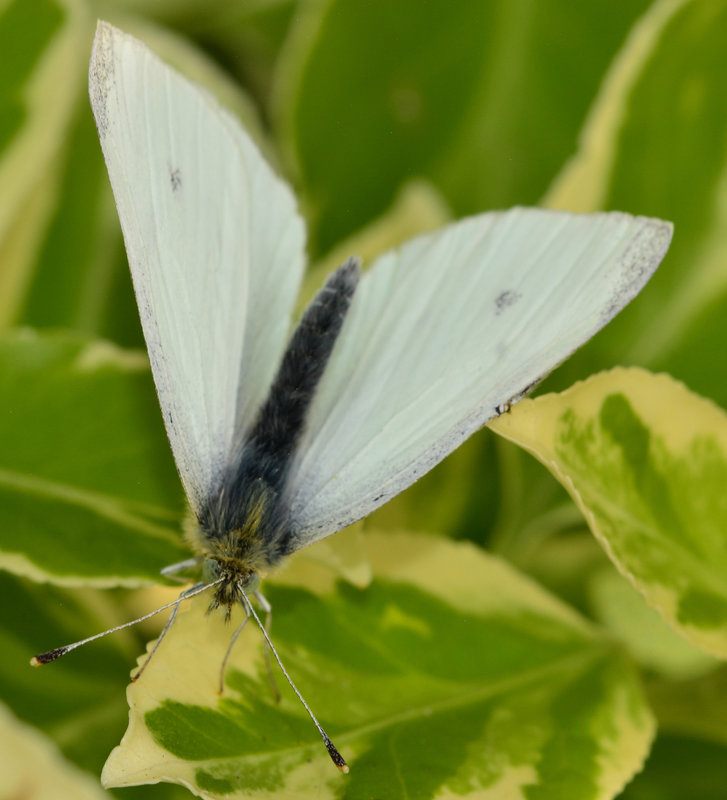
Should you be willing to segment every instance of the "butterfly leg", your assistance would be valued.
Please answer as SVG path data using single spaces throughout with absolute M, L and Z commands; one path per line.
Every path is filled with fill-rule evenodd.
M 244 629 L 250 618 L 250 612 L 247 605 L 243 604 L 245 611 L 246 617 L 240 624 L 235 631 L 232 636 L 225 654 L 220 668 L 219 679 L 218 694 L 222 695 L 224 692 L 224 676 L 229 657 L 236 641 Z
M 199 566 L 203 560 L 199 557 L 194 557 L 166 566 L 160 570 L 160 574 L 166 577 L 175 576 L 177 573 L 187 569 L 192 569 Z
M 271 632 L 272 606 L 260 591 L 255 591 L 254 595 L 262 610 L 265 614 L 265 621 L 264 625 L 265 629 L 269 637 Z M 265 659 L 266 669 L 276 703 L 280 702 L 281 696 L 273 673 L 269 647 L 265 647 Z
M 168 632 L 176 617 L 181 603 L 187 596 L 197 593 L 200 588 L 205 586 L 204 582 L 199 582 L 181 592 L 164 627 L 161 632 L 147 658 L 136 673 L 131 678 L 132 682 L 137 681 L 147 666 L 158 649 L 162 641 Z

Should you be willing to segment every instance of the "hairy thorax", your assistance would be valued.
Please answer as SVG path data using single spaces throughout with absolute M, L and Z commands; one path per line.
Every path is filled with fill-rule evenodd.
M 211 583 L 222 578 L 216 589 L 210 605 L 210 610 L 221 607 L 225 609 L 225 616 L 229 618 L 233 606 L 243 603 L 242 592 L 254 592 L 257 588 L 261 574 L 265 574 L 271 566 L 261 529 L 263 521 L 259 515 L 252 514 L 241 527 L 229 531 L 211 530 L 201 527 L 196 520 L 191 520 L 186 531 L 186 539 L 192 548 L 202 560 L 204 582 Z

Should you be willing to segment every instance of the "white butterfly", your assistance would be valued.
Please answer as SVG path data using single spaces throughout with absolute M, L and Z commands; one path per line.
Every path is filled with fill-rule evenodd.
M 249 604 L 246 591 L 255 591 L 257 574 L 285 556 L 360 519 L 412 484 L 478 429 L 505 410 L 615 316 L 643 287 L 666 252 L 673 228 L 668 222 L 618 213 L 584 215 L 520 208 L 466 218 L 381 256 L 359 280 L 357 263 L 351 259 L 332 275 L 310 307 L 285 350 L 291 316 L 304 268 L 305 228 L 288 185 L 276 177 L 238 121 L 205 92 L 165 65 L 139 41 L 103 22 L 98 27 L 90 68 L 91 100 L 121 222 L 155 383 L 178 470 L 198 526 L 192 542 L 206 565 L 207 586 L 215 584 L 215 605 Z

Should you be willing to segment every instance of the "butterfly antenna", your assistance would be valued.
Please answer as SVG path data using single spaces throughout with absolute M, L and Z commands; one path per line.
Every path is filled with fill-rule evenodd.
M 81 646 L 118 631 L 135 625 L 148 619 L 163 611 L 179 604 L 180 600 L 192 597 L 221 582 L 222 578 L 210 583 L 204 584 L 186 591 L 179 598 L 156 609 L 135 620 L 119 625 L 87 638 L 34 656 L 29 660 L 32 666 L 38 666 L 52 662 Z
M 283 674 L 313 722 L 322 738 L 331 759 L 336 766 L 346 775 L 349 771 L 348 765 L 323 728 L 291 678 L 281 660 L 264 626 L 245 592 L 240 589 L 243 598 L 247 608 L 254 618 Z

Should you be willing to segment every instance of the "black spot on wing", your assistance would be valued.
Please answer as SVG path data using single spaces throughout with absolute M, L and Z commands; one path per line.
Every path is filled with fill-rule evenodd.
M 503 312 L 506 308 L 510 307 L 517 303 L 521 299 L 522 295 L 514 290 L 505 290 L 498 295 L 495 300 L 495 314 L 498 315 Z
M 171 188 L 173 193 L 177 192 L 181 189 L 182 183 L 182 177 L 180 168 L 175 168 L 169 167 L 170 180 Z

